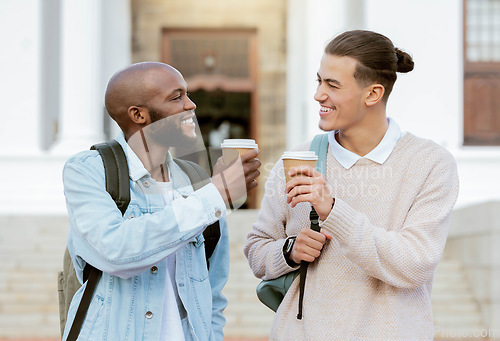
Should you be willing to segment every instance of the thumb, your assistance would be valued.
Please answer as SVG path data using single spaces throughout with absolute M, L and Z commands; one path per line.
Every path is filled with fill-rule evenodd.
M 323 228 L 319 231 L 324 235 L 325 235 L 325 236 L 327 240 L 331 240 L 333 237 L 328 231 Z

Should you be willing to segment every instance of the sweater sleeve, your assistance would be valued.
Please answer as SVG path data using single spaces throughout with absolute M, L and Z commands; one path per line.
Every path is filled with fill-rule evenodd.
M 340 198 L 336 198 L 334 207 L 325 221 L 321 222 L 321 226 L 329 231 L 339 242 L 342 250 L 346 257 L 363 269 L 367 274 L 395 287 L 411 289 L 421 286 L 430 279 L 436 266 L 442 255 L 447 237 L 451 212 L 458 196 L 458 176 L 455 160 L 448 152 L 441 154 L 429 172 L 425 181 L 409 210 L 402 226 L 394 226 L 386 227 L 373 225 L 365 214 L 354 209 Z
M 264 280 L 273 279 L 292 271 L 296 269 L 289 266 L 286 261 L 283 254 L 283 246 L 287 236 L 285 227 L 289 217 L 288 208 L 286 204 L 285 185 L 284 176 L 278 176 L 284 172 L 282 161 L 278 161 L 271 171 L 265 186 L 265 193 L 258 216 L 257 222 L 253 224 L 251 232 L 247 235 L 247 239 L 244 248 L 244 253 L 255 276 Z

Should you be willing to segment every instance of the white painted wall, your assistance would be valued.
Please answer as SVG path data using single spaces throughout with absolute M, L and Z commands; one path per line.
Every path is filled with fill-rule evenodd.
M 454 148 L 462 144 L 461 124 L 462 102 L 462 23 L 461 2 L 454 0 L 436 0 L 408 1 L 401 5 L 401 1 L 393 0 L 366 1 L 366 27 L 390 37 L 395 46 L 407 51 L 414 57 L 415 69 L 408 74 L 398 74 L 398 79 L 388 103 L 387 114 L 394 117 L 402 128 L 422 137 L 430 138 L 448 148 Z
M 319 107 L 313 96 L 317 85 L 316 76 L 324 47 L 329 40 L 335 35 L 348 27 L 348 7 L 344 1 L 318 0 L 289 0 L 288 15 L 288 35 L 287 96 L 287 148 L 292 148 L 308 140 L 321 131 L 317 128 Z
M 102 21 L 103 19 L 103 31 L 100 33 L 103 35 L 102 44 L 102 52 L 103 62 L 102 67 L 103 71 L 101 80 L 101 92 L 103 100 L 104 98 L 104 93 L 108 82 L 112 75 L 120 69 L 132 63 L 131 51 L 132 21 L 130 0 L 105 0 L 103 4 Z M 109 118 L 111 127 L 110 132 L 112 139 L 116 136 L 120 130 L 117 124 Z

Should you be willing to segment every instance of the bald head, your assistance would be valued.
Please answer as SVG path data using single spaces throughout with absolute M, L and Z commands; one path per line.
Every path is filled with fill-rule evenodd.
M 115 120 L 124 133 L 132 122 L 128 116 L 128 111 L 131 106 L 143 107 L 147 107 L 150 100 L 158 90 L 154 81 L 156 75 L 164 73 L 180 75 L 179 71 L 169 65 L 157 62 L 143 62 L 131 65 L 119 71 L 113 75 L 108 83 L 105 95 L 105 104 L 107 111 L 113 120 Z

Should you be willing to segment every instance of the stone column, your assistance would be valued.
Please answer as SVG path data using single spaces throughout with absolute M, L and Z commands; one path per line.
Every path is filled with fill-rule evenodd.
M 103 20 L 102 15 L 103 0 L 61 0 L 62 7 L 61 44 L 62 48 L 61 67 L 61 93 L 59 129 L 57 141 L 54 146 L 53 151 L 57 153 L 72 153 L 87 149 L 93 144 L 104 140 L 103 126 L 104 98 L 101 76 L 102 72 L 102 62 L 103 58 L 101 41 Z
M 101 76 L 102 84 L 102 88 L 101 92 L 103 97 L 107 83 L 115 72 L 131 63 L 131 54 L 132 50 L 131 43 L 131 27 L 132 23 L 131 16 L 131 0 L 103 0 L 103 11 L 102 15 L 103 21 L 103 28 L 101 34 L 102 39 L 103 69 Z M 109 129 L 108 133 L 110 138 L 115 138 L 120 130 L 117 124 L 108 117 L 105 118 L 108 120 Z M 109 115 L 103 111 L 105 116 Z
M 24 155 L 35 155 L 41 152 L 39 143 L 40 135 L 39 125 L 40 119 L 40 112 L 39 107 L 40 99 L 38 86 L 40 82 L 39 63 L 41 53 L 40 38 L 38 34 L 40 22 L 41 2 L 37 0 L 22 0 L 18 1 L 0 1 L 0 39 L 3 49 L 0 55 L 0 65 L 2 77 L 0 84 L 0 90 L 2 102 L 2 132 L 0 136 L 0 156 L 7 155 L 19 156 Z

